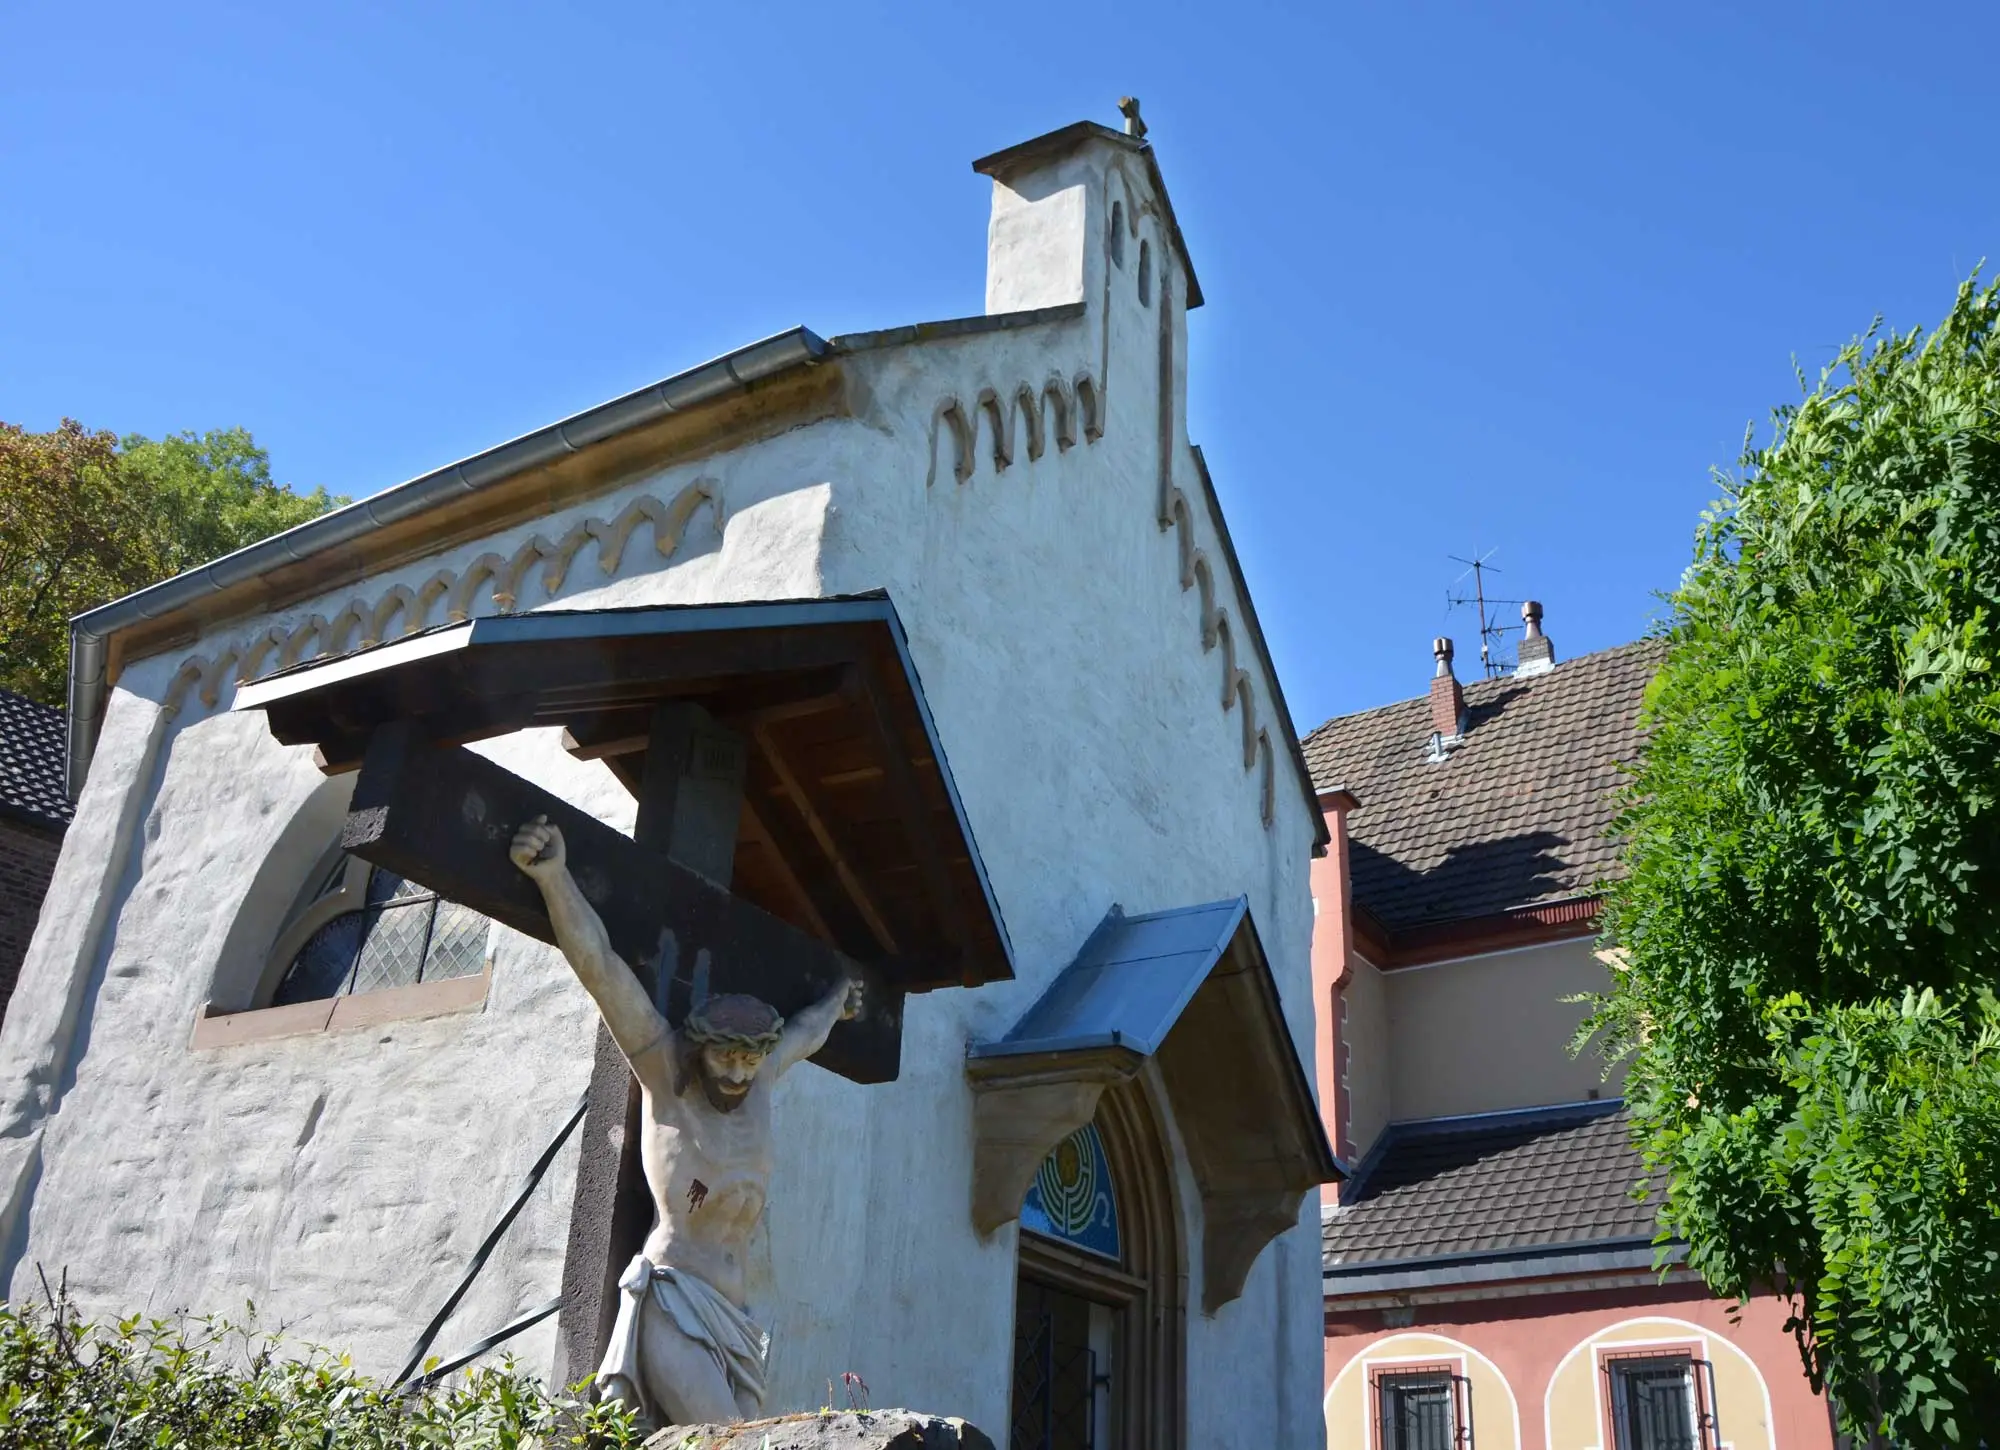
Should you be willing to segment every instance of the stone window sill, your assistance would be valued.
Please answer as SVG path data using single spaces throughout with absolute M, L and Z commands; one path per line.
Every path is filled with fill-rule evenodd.
M 206 1003 L 194 1026 L 190 1049 L 201 1050 L 314 1034 L 380 1026 L 390 1023 L 481 1010 L 487 997 L 493 971 L 490 964 L 479 974 L 281 1006 L 218 1014 Z

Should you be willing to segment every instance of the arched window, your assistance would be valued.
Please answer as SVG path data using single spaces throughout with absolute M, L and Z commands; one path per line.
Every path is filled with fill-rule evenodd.
M 1020 1215 L 1021 1228 L 1117 1262 L 1122 1259 L 1120 1222 L 1115 1184 L 1096 1125 L 1087 1124 L 1062 1141 L 1045 1159 L 1026 1195 Z
M 1108 251 L 1114 265 L 1122 270 L 1125 264 L 1125 220 L 1123 202 L 1114 201 L 1111 208 L 1109 222 Z
M 1022 1201 L 1020 1224 L 1009 1441 L 1017 1450 L 1179 1450 L 1185 1443 L 1185 1339 L 1181 1291 L 1187 1271 L 1174 1196 L 1171 1162 L 1153 1105 L 1140 1083 L 1123 1083 L 1104 1091 L 1094 1120 L 1061 1140 L 1042 1162 Z
M 1149 242 L 1141 240 L 1138 267 L 1138 296 L 1143 306 L 1152 306 L 1152 258 Z
M 489 919 L 378 866 L 334 847 L 311 874 L 274 946 L 266 980 L 276 979 L 268 1005 L 279 1006 L 477 974 L 486 965 Z

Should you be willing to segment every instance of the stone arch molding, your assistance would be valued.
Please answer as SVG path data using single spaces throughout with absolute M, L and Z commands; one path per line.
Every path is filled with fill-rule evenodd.
M 1260 820 L 1267 830 L 1275 822 L 1275 757 L 1268 727 L 1260 722 L 1256 691 L 1248 672 L 1238 665 L 1233 628 L 1228 611 L 1217 603 L 1213 566 L 1195 542 L 1191 508 L 1180 488 L 1167 484 L 1162 500 L 1160 528 L 1177 530 L 1180 589 L 1199 591 L 1199 632 L 1203 653 L 1222 649 L 1221 706 L 1225 713 L 1238 712 L 1245 772 L 1258 772 Z M 1125 256 L 1138 254 L 1125 244 L 1155 242 L 1156 266 L 1164 270 L 1170 254 L 1155 199 L 1132 179 L 1121 159 L 1106 172 L 1103 184 L 1107 225 L 1106 307 L 1112 272 L 1125 270 Z M 1140 298 L 1150 307 L 1152 298 Z
M 536 532 L 507 555 L 486 551 L 459 570 L 439 569 L 418 585 L 392 584 L 372 597 L 355 596 L 329 616 L 315 613 L 295 625 L 272 625 L 242 640 L 224 642 L 211 653 L 188 655 L 171 679 L 162 706 L 168 719 L 178 715 L 192 693 L 204 710 L 216 708 L 226 689 L 293 665 L 402 637 L 436 624 L 464 622 L 487 600 L 501 613 L 512 613 L 538 581 L 546 599 L 562 593 L 577 553 L 594 542 L 598 569 L 606 580 L 614 576 L 626 558 L 628 545 L 641 524 L 650 525 L 654 554 L 663 562 L 675 553 L 693 516 L 706 504 L 720 528 L 720 484 L 715 478 L 699 477 L 667 499 L 642 494 L 608 518 L 585 517 L 554 541 Z
M 1103 435 L 1102 399 L 1096 381 L 1088 371 L 1078 371 L 1071 379 L 1052 372 L 1039 388 L 1024 379 L 1008 391 L 983 386 L 969 405 L 957 393 L 944 396 L 934 408 L 931 437 L 931 464 L 926 485 L 936 483 L 939 442 L 947 440 L 951 443 L 953 476 L 960 485 L 969 482 L 977 466 L 980 433 L 987 434 L 995 474 L 1003 472 L 1016 461 L 1018 435 L 1025 430 L 1026 458 L 1031 462 L 1041 459 L 1052 439 L 1059 452 L 1065 453 L 1079 441 L 1094 443 Z
M 1256 690 L 1249 672 L 1238 665 L 1233 628 L 1228 610 L 1217 602 L 1213 565 L 1195 542 L 1190 505 L 1179 487 L 1169 488 L 1167 503 L 1169 524 L 1177 534 L 1180 590 L 1198 590 L 1200 643 L 1205 654 L 1220 648 L 1222 661 L 1220 700 L 1222 710 L 1238 712 L 1244 770 L 1259 772 L 1260 817 L 1267 830 L 1273 824 L 1275 796 L 1275 758 L 1268 727 L 1260 722 Z

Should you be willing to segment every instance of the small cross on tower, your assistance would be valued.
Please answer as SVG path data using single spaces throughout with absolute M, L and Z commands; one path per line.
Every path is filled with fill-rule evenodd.
M 1140 114 L 1140 103 L 1138 98 L 1133 96 L 1121 97 L 1118 103 L 1118 109 L 1125 119 L 1125 133 L 1135 139 L 1143 139 L 1147 133 L 1147 127 Z

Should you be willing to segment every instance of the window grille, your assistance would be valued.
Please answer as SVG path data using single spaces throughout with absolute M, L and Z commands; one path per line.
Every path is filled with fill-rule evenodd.
M 1087 1345 L 1061 1344 L 1052 1314 L 1045 1312 L 1017 1326 L 1009 1450 L 1093 1450 L 1099 1443 L 1096 1409 L 1097 1389 L 1106 1379 L 1098 1373 L 1097 1356 Z
M 1611 1418 L 1612 1450 L 1720 1450 L 1712 1363 L 1684 1354 L 1636 1354 L 1608 1357 L 1603 1361 Z
M 1473 1450 L 1470 1380 L 1446 1367 L 1377 1372 L 1373 1379 L 1379 1450 Z
M 285 959 L 270 1005 L 309 1001 L 476 974 L 484 968 L 489 921 L 484 916 L 360 858 L 339 853 L 315 879 L 279 940 L 277 951 Z

